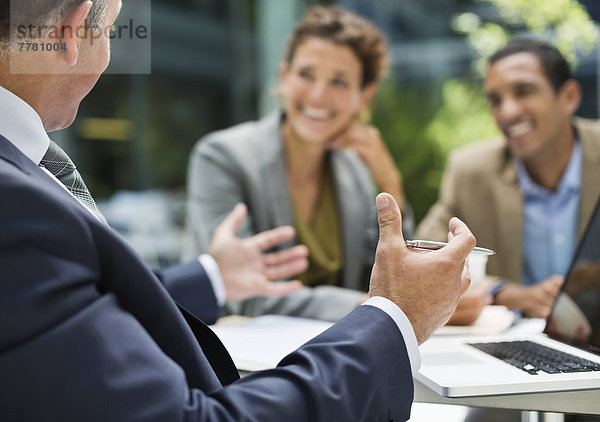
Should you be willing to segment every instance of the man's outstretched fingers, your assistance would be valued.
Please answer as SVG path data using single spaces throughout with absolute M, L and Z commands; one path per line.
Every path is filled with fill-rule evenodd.
M 270 280 L 279 280 L 294 276 L 304 271 L 308 268 L 309 263 L 307 258 L 308 254 L 308 249 L 303 245 L 297 245 L 293 247 L 282 251 L 262 255 L 266 278 Z
M 295 276 L 300 273 L 304 272 L 308 267 L 308 260 L 304 257 L 292 259 L 283 263 L 266 267 L 264 271 L 265 275 L 268 280 L 280 280 L 285 279 L 289 277 Z
M 270 297 L 280 297 L 288 295 L 296 291 L 302 287 L 302 283 L 296 279 L 291 281 L 281 282 L 270 282 L 264 286 L 264 288 L 261 294 L 262 295 Z
M 289 261 L 295 259 L 306 259 L 308 256 L 308 248 L 304 245 L 296 245 L 296 246 L 280 251 L 269 253 L 263 255 L 263 262 L 268 266 L 278 265 Z
M 268 250 L 275 246 L 293 239 L 295 235 L 295 229 L 290 226 L 282 226 L 261 232 L 249 238 L 253 243 L 255 245 L 262 251 Z

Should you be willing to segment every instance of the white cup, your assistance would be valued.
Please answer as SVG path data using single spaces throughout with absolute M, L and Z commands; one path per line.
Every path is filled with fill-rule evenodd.
M 471 283 L 469 289 L 473 288 L 480 284 L 485 279 L 486 271 L 486 267 L 488 259 L 488 256 L 483 254 L 470 254 L 468 257 L 468 261 L 471 279 Z

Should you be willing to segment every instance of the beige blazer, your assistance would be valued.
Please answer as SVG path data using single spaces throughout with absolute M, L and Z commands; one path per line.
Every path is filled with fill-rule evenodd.
M 520 283 L 522 268 L 522 237 L 523 201 L 515 168 L 504 140 L 499 138 L 491 141 L 482 142 L 460 148 L 450 154 L 444 174 L 439 198 L 419 225 L 416 234 L 417 239 L 447 240 L 448 222 L 452 216 L 456 216 L 465 222 L 476 236 L 478 245 L 496 250 L 497 254 L 488 260 L 487 273 Z M 578 232 L 580 238 L 591 216 L 600 193 L 600 121 L 575 118 L 574 124 L 583 147 L 582 178 L 582 187 L 580 197 Z

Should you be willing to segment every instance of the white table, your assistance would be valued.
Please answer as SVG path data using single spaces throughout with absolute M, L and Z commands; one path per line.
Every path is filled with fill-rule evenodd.
M 518 394 L 495 396 L 460 398 L 449 398 L 441 396 L 423 384 L 415 380 L 415 401 L 425 403 L 448 404 L 476 407 L 515 410 L 522 410 L 522 422 L 564 422 L 564 413 L 600 415 L 600 389 L 563 392 Z M 541 332 L 545 323 L 541 320 L 532 320 L 522 319 L 506 332 L 515 334 L 533 332 Z
M 543 393 L 461 398 L 448 398 L 441 396 L 420 382 L 415 381 L 415 402 L 458 405 L 476 407 L 519 410 L 523 411 L 524 419 L 532 422 L 541 421 L 560 421 L 564 419 L 561 415 L 543 416 L 549 412 L 600 415 L 600 390 L 589 390 L 562 392 Z

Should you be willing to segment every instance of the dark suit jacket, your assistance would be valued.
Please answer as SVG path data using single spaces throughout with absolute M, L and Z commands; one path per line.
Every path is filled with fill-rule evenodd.
M 410 366 L 403 340 L 391 317 L 371 306 L 361 306 L 338 324 L 285 358 L 277 369 L 256 373 L 223 388 L 206 356 L 219 351 L 220 344 L 206 342 L 211 333 L 202 325 L 193 328 L 205 350 L 197 342 L 192 331 L 157 277 L 119 237 L 85 210 L 62 188 L 4 138 L 0 136 L 0 304 L 0 421 L 213 421 L 217 420 L 280 421 L 384 421 L 408 419 L 413 392 Z M 198 272 L 198 263 L 160 273 L 163 283 L 177 285 L 185 297 L 186 276 Z

